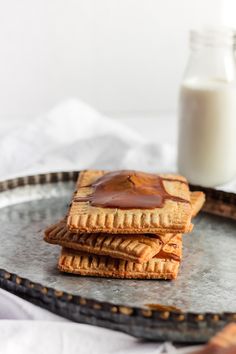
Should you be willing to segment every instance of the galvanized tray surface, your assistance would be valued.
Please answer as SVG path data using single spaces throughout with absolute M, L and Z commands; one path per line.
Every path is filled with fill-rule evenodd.
M 122 280 L 82 277 L 59 273 L 56 266 L 60 247 L 47 244 L 43 241 L 43 230 L 49 225 L 57 221 L 65 214 L 73 192 L 77 172 L 55 173 L 18 179 L 0 183 L 0 222 L 2 230 L 0 236 L 0 283 L 2 287 L 54 312 L 77 321 L 118 329 L 138 337 L 155 340 L 170 340 L 178 342 L 204 342 L 227 322 L 236 321 L 236 222 L 233 218 L 235 214 L 235 195 L 208 190 L 208 201 L 206 209 L 212 204 L 211 210 L 217 214 L 226 214 L 232 219 L 203 212 L 194 220 L 195 227 L 192 233 L 183 237 L 184 255 L 178 279 L 174 281 Z M 164 308 L 160 311 L 151 310 L 148 304 L 155 304 L 174 307 L 173 311 Z

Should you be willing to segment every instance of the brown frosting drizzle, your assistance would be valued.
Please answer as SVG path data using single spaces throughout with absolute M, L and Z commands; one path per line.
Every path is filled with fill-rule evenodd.
M 172 259 L 176 261 L 180 261 L 180 257 L 177 254 L 173 253 L 169 253 L 162 250 L 160 250 L 160 251 L 154 258 L 168 259 Z
M 163 207 L 165 200 L 172 200 L 177 202 L 190 203 L 189 201 L 179 197 L 170 195 L 165 189 L 163 181 L 177 181 L 183 183 L 187 183 L 183 181 L 176 179 L 163 178 L 155 174 L 134 171 L 122 170 L 120 171 L 110 172 L 99 178 L 89 186 L 84 186 L 79 188 L 92 187 L 93 191 L 89 196 L 81 197 L 76 197 L 73 201 L 82 202 L 90 202 L 92 206 L 95 206 L 107 208 L 132 209 L 151 209 Z
M 171 311 L 180 313 L 183 311 L 179 308 L 174 306 L 169 305 L 155 304 L 146 304 L 144 305 L 150 309 L 160 311 Z

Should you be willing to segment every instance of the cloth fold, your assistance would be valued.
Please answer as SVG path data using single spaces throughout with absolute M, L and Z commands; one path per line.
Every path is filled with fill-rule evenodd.
M 44 353 L 51 354 L 102 354 L 137 354 L 145 353 L 156 354 L 164 352 L 165 344 L 149 343 L 138 340 L 128 335 L 121 333 L 112 331 L 105 329 L 92 326 L 73 323 L 54 322 L 44 321 L 0 321 L 0 352 L 6 354 L 11 354 L 15 353 L 20 354 L 40 354 Z M 174 347 L 168 345 L 169 349 Z
M 100 114 L 91 108 L 86 104 L 74 99 L 69 99 L 51 110 L 51 111 L 11 132 L 1 139 L 0 144 L 0 178 L 12 177 L 18 175 L 56 170 L 93 168 L 116 169 L 126 168 L 133 169 L 141 169 L 153 171 L 162 170 L 170 171 L 174 169 L 175 153 L 175 149 L 169 145 L 150 144 L 140 135 L 134 132 L 126 126 L 116 120 L 110 119 Z
M 51 354 L 76 354 L 80 353 L 93 354 L 117 354 L 130 354 L 143 353 L 147 354 L 170 353 L 175 353 L 175 348 L 169 343 L 157 344 L 159 343 L 148 343 L 134 338 L 128 335 L 103 328 L 95 327 L 83 324 L 77 324 L 56 315 L 34 305 L 12 294 L 0 289 L 0 353 L 9 354 L 17 353 L 18 354 L 44 353 Z
M 52 354 L 56 353 L 59 354 L 84 354 L 137 354 L 157 354 L 161 353 L 170 354 L 190 354 L 201 346 L 186 347 L 177 349 L 173 344 L 168 342 L 164 343 L 149 343 L 145 341 L 139 340 L 128 335 L 118 332 L 98 327 L 94 327 L 89 325 L 73 323 L 66 319 L 41 308 L 22 299 L 4 290 L 0 289 L 0 353 L 9 354 L 39 354 L 43 353 Z

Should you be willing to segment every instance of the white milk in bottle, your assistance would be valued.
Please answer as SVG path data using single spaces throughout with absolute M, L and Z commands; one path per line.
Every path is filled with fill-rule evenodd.
M 208 31 L 202 32 L 192 32 L 191 36 L 192 48 L 192 54 L 186 74 L 180 89 L 179 130 L 178 163 L 179 172 L 188 178 L 191 183 L 211 187 L 227 182 L 236 176 L 236 96 L 235 63 L 233 52 L 233 34 L 229 31 L 224 32 Z

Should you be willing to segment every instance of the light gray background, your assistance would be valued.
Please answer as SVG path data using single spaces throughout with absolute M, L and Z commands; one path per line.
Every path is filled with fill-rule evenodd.
M 190 28 L 205 25 L 221 25 L 236 26 L 235 14 L 236 4 L 233 0 L 119 0 L 44 0 L 39 1 L 25 0 L 10 0 L 0 2 L 0 41 L 1 45 L 0 58 L 0 120 L 32 118 L 36 115 L 46 111 L 56 103 L 69 96 L 78 97 L 100 110 L 117 117 L 142 115 L 159 117 L 164 114 L 170 116 L 176 112 L 178 88 L 188 56 L 188 32 Z

